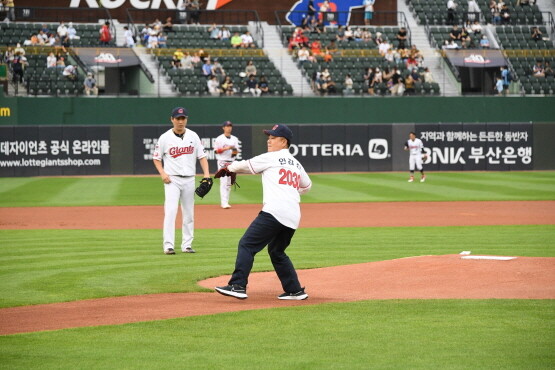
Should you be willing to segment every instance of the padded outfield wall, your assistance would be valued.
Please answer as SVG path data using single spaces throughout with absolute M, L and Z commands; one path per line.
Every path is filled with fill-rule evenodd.
M 155 174 L 151 156 L 154 145 L 161 133 L 170 128 L 169 113 L 176 105 L 186 106 L 190 112 L 189 127 L 200 135 L 212 161 L 211 168 L 216 168 L 213 159 L 213 140 L 221 133 L 220 122 L 230 119 L 235 123 L 234 132 L 242 141 L 242 157 L 247 158 L 265 151 L 265 137 L 261 130 L 277 123 L 288 123 L 294 132 L 295 140 L 291 150 L 311 172 L 328 171 L 401 171 L 407 168 L 407 153 L 402 150 L 409 131 L 415 131 L 424 140 L 428 154 L 426 170 L 536 170 L 555 169 L 555 147 L 552 143 L 555 133 L 555 98 L 406 98 L 314 98 L 261 98 L 203 99 L 101 98 L 5 98 L 0 100 L 0 176 L 90 175 L 111 174 Z

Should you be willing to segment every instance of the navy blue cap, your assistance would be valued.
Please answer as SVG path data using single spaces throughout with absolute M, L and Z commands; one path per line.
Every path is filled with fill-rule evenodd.
M 232 122 L 228 120 L 229 121 L 225 121 L 222 123 L 222 127 L 231 126 L 233 126 Z
M 172 118 L 183 117 L 188 117 L 188 112 L 186 108 L 181 107 L 177 107 L 172 110 L 172 114 L 171 116 Z
M 278 137 L 283 137 L 289 140 L 290 141 L 292 141 L 293 135 L 292 131 L 286 125 L 282 124 L 277 124 L 273 126 L 271 130 L 264 130 L 265 135 L 270 135 Z

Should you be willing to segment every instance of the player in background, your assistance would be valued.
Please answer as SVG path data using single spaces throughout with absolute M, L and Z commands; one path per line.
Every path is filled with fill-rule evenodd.
M 153 162 L 163 181 L 165 194 L 164 213 L 163 248 L 165 254 L 175 254 L 174 244 L 175 240 L 175 221 L 178 209 L 178 205 L 181 201 L 182 216 L 183 220 L 182 229 L 182 239 L 181 250 L 185 253 L 195 253 L 192 244 L 194 236 L 194 200 L 196 163 L 198 159 L 205 178 L 210 178 L 209 167 L 204 148 L 198 135 L 193 131 L 186 128 L 188 117 L 186 108 L 178 107 L 172 110 L 171 121 L 174 127 L 162 134 L 157 143 L 153 156 Z
M 414 174 L 415 166 L 421 173 L 421 177 L 420 182 L 424 182 L 426 177 L 424 173 L 422 162 L 423 158 L 422 154 L 424 151 L 424 146 L 421 140 L 417 138 L 415 132 L 410 132 L 409 139 L 406 143 L 404 149 L 405 151 L 409 151 L 409 161 L 410 177 L 408 182 L 414 182 Z
M 233 126 L 231 121 L 225 121 L 222 125 L 223 134 L 220 135 L 216 138 L 214 146 L 217 160 L 218 170 L 234 162 L 238 153 L 239 143 L 239 139 L 235 136 L 231 134 Z M 229 200 L 231 189 L 231 179 L 228 175 L 220 178 L 220 191 L 221 207 L 225 209 L 230 209 Z
M 248 228 L 239 242 L 235 268 L 232 276 L 227 286 L 214 288 L 221 294 L 241 299 L 248 298 L 246 290 L 255 255 L 268 245 L 268 252 L 274 268 L 281 282 L 284 292 L 278 298 L 282 300 L 304 300 L 308 297 L 300 283 L 294 267 L 290 259 L 285 253 L 300 222 L 300 194 L 306 193 L 312 186 L 311 180 L 300 163 L 289 153 L 289 148 L 293 135 L 290 129 L 285 125 L 281 124 L 263 132 L 268 135 L 267 144 L 268 152 L 247 160 L 237 161 L 227 167 L 227 173 L 243 173 L 262 174 L 263 196 L 263 206 L 262 210 Z

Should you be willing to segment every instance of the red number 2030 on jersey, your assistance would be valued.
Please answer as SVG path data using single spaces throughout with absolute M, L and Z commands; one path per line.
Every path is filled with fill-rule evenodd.
M 279 182 L 279 184 L 284 185 L 288 185 L 293 187 L 297 189 L 299 188 L 300 178 L 300 174 L 297 173 L 290 170 L 288 170 L 283 168 L 278 172 L 281 176 Z

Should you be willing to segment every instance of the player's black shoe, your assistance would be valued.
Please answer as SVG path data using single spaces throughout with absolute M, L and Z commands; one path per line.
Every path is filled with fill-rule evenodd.
M 175 255 L 175 252 L 173 248 L 169 248 L 165 250 L 164 253 L 164 254 L 169 255 Z
M 306 288 L 302 288 L 300 291 L 293 293 L 284 293 L 279 296 L 278 295 L 278 299 L 283 300 L 304 300 L 308 298 L 308 294 L 306 294 L 304 290 Z
M 193 248 L 189 247 L 187 247 L 181 252 L 186 253 L 196 253 L 196 252 Z
M 240 299 L 245 299 L 249 297 L 246 293 L 246 288 L 238 285 L 228 285 L 224 287 L 216 287 L 215 290 L 219 293 L 223 295 L 229 296 Z

